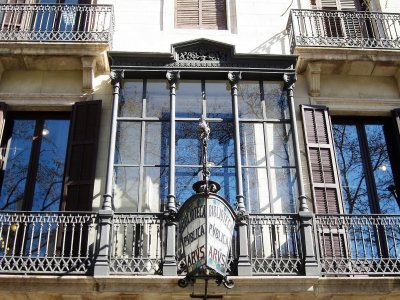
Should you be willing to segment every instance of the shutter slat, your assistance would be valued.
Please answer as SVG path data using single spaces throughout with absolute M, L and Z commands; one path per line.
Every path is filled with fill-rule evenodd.
M 200 28 L 204 27 L 206 28 L 223 29 L 227 29 L 226 8 L 226 0 L 176 0 L 176 25 L 183 28 L 187 27 L 192 28 L 198 27 Z

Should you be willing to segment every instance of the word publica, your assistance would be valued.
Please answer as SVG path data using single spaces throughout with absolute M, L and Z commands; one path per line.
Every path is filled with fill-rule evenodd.
M 186 246 L 205 234 L 205 224 L 202 224 L 201 226 L 190 232 L 182 238 L 184 246 Z
M 208 229 L 209 227 L 208 233 L 209 231 L 209 234 L 219 241 L 224 245 L 228 247 L 230 246 L 231 241 L 231 237 L 230 237 L 226 235 L 219 229 L 217 227 L 215 224 L 209 224 Z

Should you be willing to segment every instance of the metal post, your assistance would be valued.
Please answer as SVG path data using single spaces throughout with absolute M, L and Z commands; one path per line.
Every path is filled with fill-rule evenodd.
M 297 125 L 296 111 L 294 102 L 293 91 L 296 79 L 297 79 L 295 74 L 284 74 L 284 80 L 287 91 L 287 95 L 291 120 L 291 124 L 293 135 L 293 143 L 297 177 L 297 184 L 299 195 L 299 206 L 300 228 L 300 233 L 302 242 L 303 264 L 305 275 L 319 275 L 319 267 L 316 252 L 313 233 L 313 213 L 308 210 L 307 198 L 305 195 L 303 177 L 301 160 L 299 143 Z
M 112 117 L 109 141 L 108 158 L 107 172 L 105 186 L 105 194 L 103 195 L 104 199 L 102 209 L 98 211 L 99 223 L 99 229 L 100 235 L 97 250 L 97 255 L 94 270 L 94 276 L 107 276 L 109 273 L 109 257 L 111 245 L 112 215 L 113 217 L 112 201 L 113 173 L 117 125 L 117 119 L 119 99 L 120 85 L 124 75 L 123 70 L 118 70 L 116 71 L 112 71 L 110 75 L 113 88 Z
M 176 84 L 180 76 L 179 71 L 167 71 L 166 77 L 170 85 L 170 132 L 169 143 L 170 147 L 169 158 L 170 163 L 169 174 L 169 191 L 165 214 L 166 222 L 166 248 L 163 266 L 163 275 L 168 276 L 177 275 L 177 264 L 175 256 L 176 246 L 175 247 L 176 231 L 176 212 L 177 214 L 175 191 L 175 110 L 176 88 Z
M 238 271 L 238 275 L 252 275 L 252 271 L 249 254 L 249 246 L 247 216 L 244 201 L 242 177 L 242 168 L 240 148 L 240 134 L 239 123 L 238 100 L 237 87 L 238 83 L 241 79 L 241 72 L 228 72 L 228 79 L 231 85 L 231 92 L 234 120 L 234 142 L 236 179 L 237 205 L 238 224 L 239 244 Z

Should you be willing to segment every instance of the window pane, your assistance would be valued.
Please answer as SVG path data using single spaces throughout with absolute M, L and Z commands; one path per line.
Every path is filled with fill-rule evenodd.
M 218 194 L 229 202 L 233 208 L 236 207 L 236 185 L 235 168 L 210 168 L 211 175 L 210 176 L 210 180 L 214 181 L 220 184 L 221 188 Z
M 181 165 L 197 165 L 201 164 L 201 152 L 199 136 L 197 132 L 198 122 L 176 122 L 176 164 Z
M 69 126 L 69 120 L 45 120 L 40 152 L 38 167 L 36 178 L 32 208 L 32 211 L 56 211 L 60 209 L 60 203 L 62 191 L 67 141 Z
M 230 89 L 227 82 L 208 82 L 207 80 L 206 85 L 206 93 L 207 113 L 207 117 L 212 118 L 232 118 L 232 105 L 231 94 Z
M 144 168 L 143 188 L 143 192 L 141 204 L 141 212 L 155 212 L 160 210 L 161 203 L 165 202 L 167 197 L 168 191 L 168 168 L 150 167 Z
M 33 137 L 34 136 L 35 120 L 15 120 L 13 126 L 11 139 L 8 142 L 3 166 L 4 176 L 1 188 L 1 210 L 21 210 L 24 196 L 25 184 L 26 182 Z
M 119 112 L 118 117 L 141 117 L 142 113 L 143 84 L 141 80 L 139 81 L 124 81 L 123 87 L 120 92 L 119 107 Z
M 140 160 L 140 151 L 141 129 L 141 123 L 135 122 L 127 122 L 119 121 L 117 126 L 116 149 L 114 163 L 117 164 L 131 164 L 138 165 Z
M 261 97 L 260 96 L 260 86 L 258 82 L 243 82 L 238 85 L 238 102 L 239 116 L 240 118 L 261 119 L 263 118 Z
M 389 186 L 394 184 L 394 180 L 385 137 L 384 125 L 366 125 L 365 129 L 367 137 L 368 146 L 368 150 L 371 161 L 373 174 L 381 213 L 388 214 L 398 214 L 400 211 L 398 204 L 393 194 L 389 190 Z
M 345 207 L 346 213 L 351 214 L 367 214 L 371 213 L 368 195 L 362 158 L 360 149 L 359 138 L 356 126 L 357 125 L 333 124 L 333 130 L 334 138 L 342 189 L 343 200 Z
M 211 165 L 222 166 L 235 165 L 234 150 L 234 131 L 233 124 L 224 122 L 220 123 L 213 123 L 209 123 L 210 129 L 210 139 L 208 145 L 208 159 Z
M 176 198 L 181 204 L 196 192 L 192 189 L 192 185 L 196 182 L 202 179 L 201 168 L 191 168 L 177 167 L 175 172 L 176 180 Z
M 168 119 L 170 115 L 169 89 L 166 81 L 153 81 L 149 80 L 147 81 L 146 110 L 146 115 L 149 117 L 156 117 L 164 119 Z
M 270 213 L 271 209 L 269 201 L 268 178 L 266 168 L 243 168 L 243 181 L 244 195 L 246 203 L 246 209 L 251 213 Z
M 169 124 L 165 122 L 159 122 L 155 123 L 146 123 L 145 140 L 145 165 L 164 165 L 168 164 L 169 158 Z
M 271 166 L 281 167 L 282 166 L 294 166 L 293 155 L 293 151 L 291 134 L 290 125 L 286 124 L 281 124 L 271 123 L 267 125 L 267 145 L 269 158 Z
M 270 172 L 271 176 L 270 178 L 271 200 L 271 207 L 273 213 L 293 213 L 297 211 L 296 203 L 297 195 L 297 187 L 296 178 L 295 174 L 294 169 L 288 168 L 271 168 Z
M 286 92 L 282 90 L 283 88 L 283 82 L 264 82 L 264 96 L 266 107 L 266 117 L 276 119 L 289 119 L 289 112 L 287 100 Z
M 115 185 L 114 192 L 114 198 L 119 200 L 118 201 L 114 201 L 115 209 L 118 212 L 123 211 L 138 212 L 138 199 L 139 177 L 139 167 L 115 167 L 114 170 Z
M 242 162 L 244 166 L 266 166 L 265 149 L 264 131 L 264 127 L 262 123 L 240 123 L 241 148 L 241 152 Z
M 177 87 L 176 96 L 176 117 L 187 117 L 200 118 L 202 109 L 202 98 L 201 81 L 180 81 Z

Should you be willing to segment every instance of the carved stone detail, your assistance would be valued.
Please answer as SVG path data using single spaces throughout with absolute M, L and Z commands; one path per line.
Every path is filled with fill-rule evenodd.
M 228 55 L 225 53 L 219 50 L 204 48 L 198 48 L 198 49 L 187 51 L 178 52 L 177 55 L 177 60 L 180 61 L 215 61 L 219 62 L 228 60 Z

